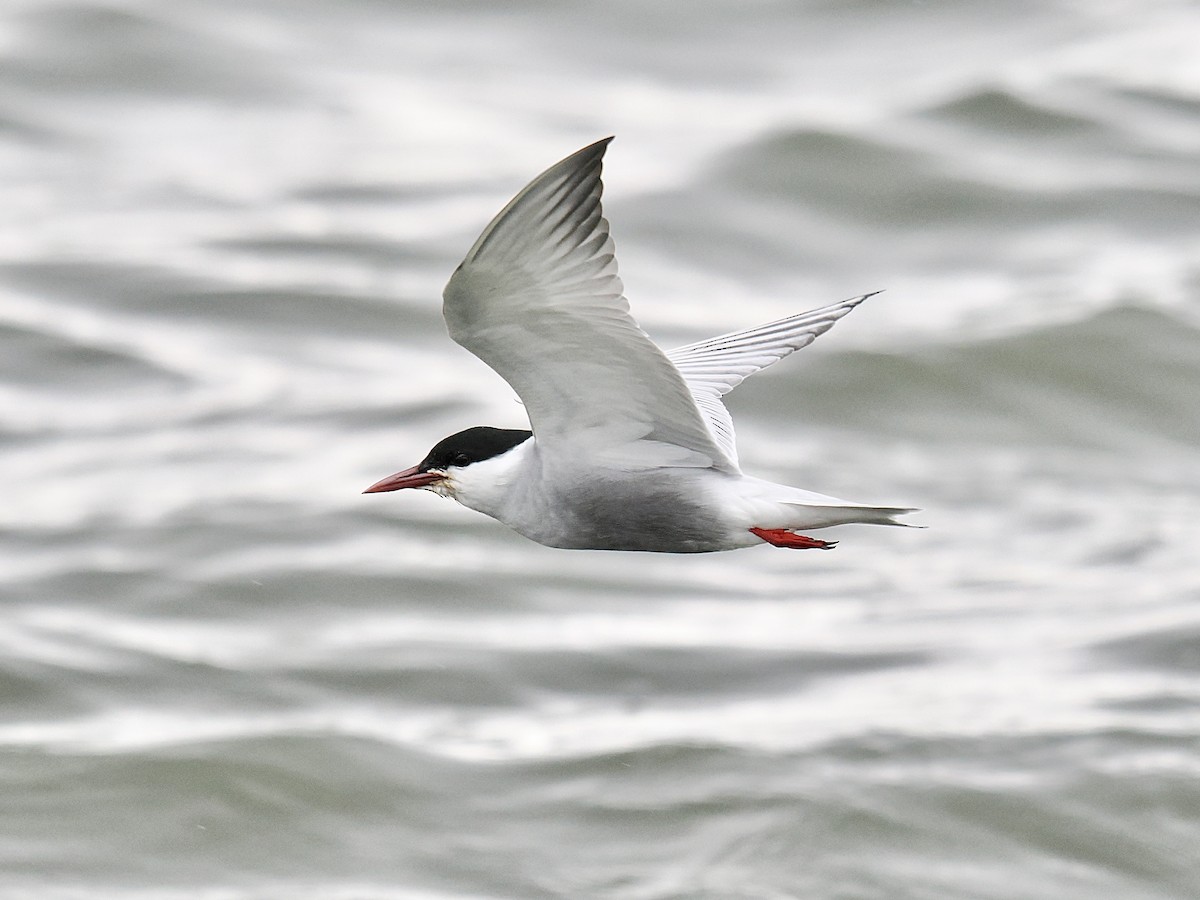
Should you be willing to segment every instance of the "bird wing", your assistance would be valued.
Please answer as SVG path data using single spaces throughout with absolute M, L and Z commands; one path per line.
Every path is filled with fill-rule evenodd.
M 609 137 L 576 152 L 535 178 L 487 226 L 445 287 L 443 312 L 452 338 L 495 370 L 515 390 L 524 405 L 543 457 L 558 459 L 584 454 L 624 466 L 678 465 L 738 471 L 707 426 L 683 376 L 631 317 L 614 255 L 614 246 L 601 206 L 601 168 Z
M 699 409 L 703 412 L 713 435 L 727 457 L 736 464 L 737 458 L 734 428 L 731 417 L 721 400 L 723 396 L 751 375 L 809 344 L 874 292 L 825 307 L 801 313 L 751 329 L 727 334 L 671 350 L 666 355 L 683 376 Z

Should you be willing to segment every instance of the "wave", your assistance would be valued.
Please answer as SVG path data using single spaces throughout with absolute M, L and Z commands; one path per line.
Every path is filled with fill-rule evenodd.
M 1166 445 L 1193 452 L 1200 432 L 1200 406 L 1195 401 L 1195 390 L 1200 381 L 1200 330 L 1163 310 L 1126 305 L 1102 310 L 1079 321 L 1041 326 L 1019 333 L 967 343 L 923 347 L 905 355 L 868 352 L 816 355 L 782 387 L 807 416 L 840 427 L 926 439 L 933 435 L 949 440 L 1080 445 L 1111 449 Z

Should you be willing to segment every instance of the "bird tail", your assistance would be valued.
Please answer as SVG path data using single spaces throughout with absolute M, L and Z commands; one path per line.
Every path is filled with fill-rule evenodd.
M 807 517 L 817 520 L 820 524 L 806 525 L 810 528 L 859 523 L 921 528 L 926 527 L 898 520 L 900 516 L 920 512 L 919 508 L 877 507 L 851 504 L 839 505 L 829 505 L 796 501 L 782 501 L 790 506 L 803 507 Z

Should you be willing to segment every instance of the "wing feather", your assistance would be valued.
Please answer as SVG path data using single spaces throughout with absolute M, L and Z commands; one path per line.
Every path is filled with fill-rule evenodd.
M 443 312 L 452 338 L 495 370 L 521 397 L 543 456 L 558 460 L 585 452 L 629 465 L 680 465 L 737 470 L 711 433 L 683 376 L 631 317 L 617 270 L 614 246 L 601 206 L 601 168 L 609 138 L 586 147 L 547 170 L 518 194 L 483 231 L 445 288 Z
M 705 416 L 711 431 L 727 457 L 736 463 L 737 457 L 733 421 L 720 398 L 748 377 L 811 343 L 864 300 L 879 292 L 874 292 L 821 308 L 801 313 L 747 330 L 734 332 L 671 350 L 666 355 L 682 374 L 698 406 Z

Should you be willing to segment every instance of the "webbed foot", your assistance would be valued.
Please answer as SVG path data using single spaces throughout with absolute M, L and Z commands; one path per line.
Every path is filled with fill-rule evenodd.
M 753 527 L 748 530 L 772 546 L 787 548 L 800 549 L 833 549 L 838 541 L 825 541 L 798 534 L 785 529 L 765 529 Z

